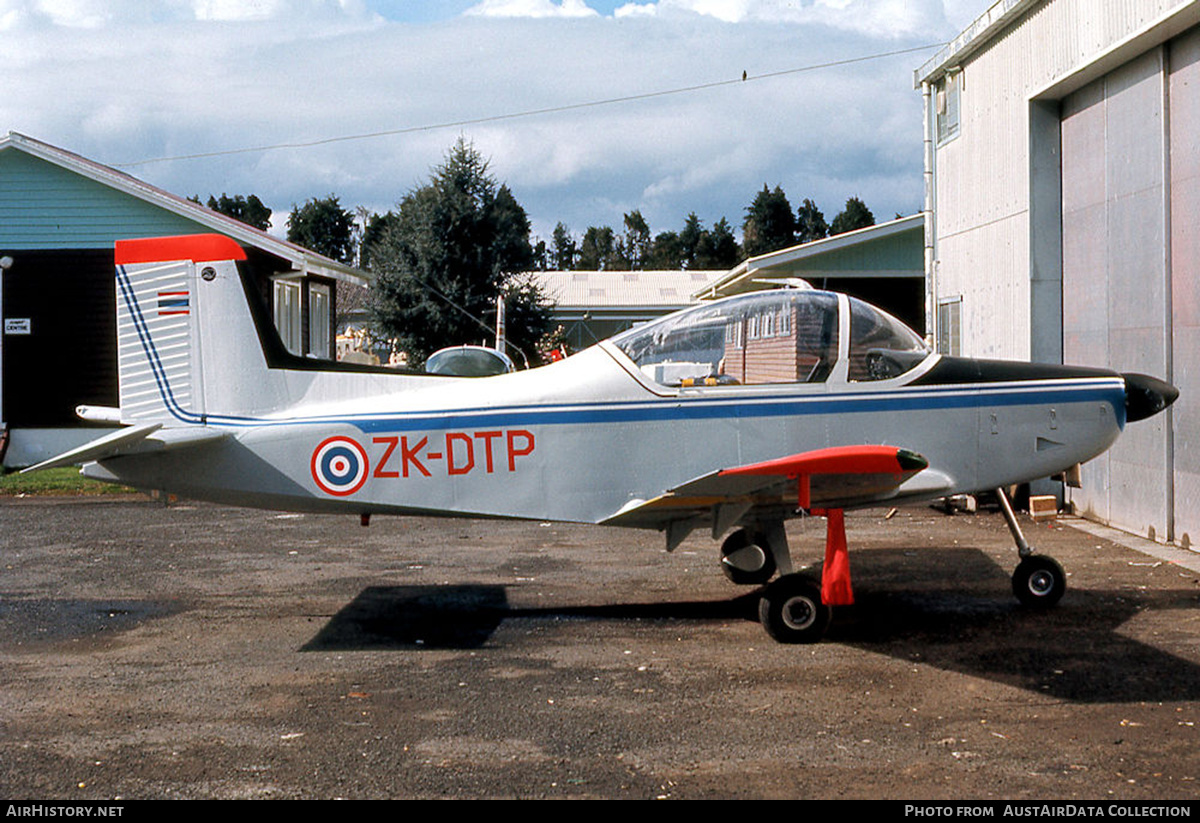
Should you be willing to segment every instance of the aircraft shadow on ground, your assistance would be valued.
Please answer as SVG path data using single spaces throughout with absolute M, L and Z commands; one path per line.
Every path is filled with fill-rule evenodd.
M 980 550 L 942 549 L 859 551 L 853 558 L 857 604 L 836 609 L 833 624 L 823 642 L 841 644 L 987 679 L 1075 702 L 1200 700 L 1200 665 L 1123 635 L 1118 629 L 1131 618 L 1144 611 L 1196 608 L 1196 594 L 1191 591 L 1138 592 L 1071 589 L 1057 608 L 1044 612 L 1025 610 L 1012 597 L 1009 573 Z M 487 643 L 506 620 L 556 621 L 560 620 L 693 622 L 698 633 L 708 621 L 757 620 L 758 589 L 744 589 L 741 595 L 721 600 L 523 608 L 509 604 L 505 586 L 494 585 L 369 587 L 333 617 L 302 650 L 471 649 Z

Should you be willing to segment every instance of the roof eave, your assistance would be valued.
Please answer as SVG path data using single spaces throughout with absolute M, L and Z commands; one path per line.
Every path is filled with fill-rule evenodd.
M 361 286 L 367 285 L 371 280 L 367 273 L 255 228 L 194 202 L 168 192 L 110 167 L 11 130 L 6 137 L 0 138 L 0 149 L 10 146 L 104 185 L 149 202 L 163 209 L 227 235 L 242 244 L 253 246 L 290 262 L 295 270 L 328 277 Z
M 779 250 L 747 259 L 732 269 L 724 276 L 703 289 L 693 293 L 692 298 L 697 300 L 716 296 L 720 290 L 763 269 L 794 262 L 856 244 L 868 239 L 881 239 L 924 225 L 924 215 L 919 213 L 905 217 Z
M 920 67 L 914 71 L 914 88 L 920 88 L 923 83 L 936 81 L 949 69 L 959 65 L 974 53 L 987 45 L 995 35 L 1005 28 L 1012 20 L 1043 0 L 998 0 L 970 25 L 943 47 Z

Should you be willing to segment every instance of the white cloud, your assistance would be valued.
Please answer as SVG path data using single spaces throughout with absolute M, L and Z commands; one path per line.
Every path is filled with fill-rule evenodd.
M 22 26 L 56 25 L 77 28 L 97 28 L 105 24 L 112 15 L 112 10 L 100 0 L 0 0 L 0 30 L 10 30 Z
M 628 3 L 615 9 L 612 15 L 616 18 L 629 17 L 652 17 L 656 15 L 657 11 L 657 5 L 653 3 Z
M 96 29 L 118 25 L 150 24 L 154 25 L 194 21 L 242 22 L 272 20 L 278 21 L 351 20 L 370 18 L 363 0 L 120 0 L 0 0 L 0 31 L 27 28 L 54 27 Z
M 564 107 L 555 113 L 323 145 L 129 167 L 131 173 L 179 194 L 256 194 L 275 210 L 334 192 L 346 206 L 386 210 L 425 178 L 460 133 L 473 141 L 540 227 L 561 220 L 580 232 L 589 225 L 619 225 L 623 213 L 640 207 L 655 231 L 679 228 L 690 210 L 709 223 L 723 216 L 740 227 L 744 208 L 764 183 L 782 185 L 794 202 L 810 196 L 831 216 L 851 194 L 859 194 L 878 215 L 908 210 L 921 199 L 921 98 L 911 87 L 911 71 L 925 58 L 919 54 L 614 105 L 570 109 L 574 104 L 695 85 L 882 52 L 952 36 L 946 24 L 908 37 L 824 24 L 759 19 L 786 7 L 755 0 L 725 6 L 745 14 L 737 25 L 697 11 L 696 0 L 637 3 L 653 16 L 622 13 L 619 23 L 603 17 L 496 20 L 483 14 L 420 25 L 382 22 L 356 4 L 311 0 L 254 6 L 254 14 L 275 14 L 271 20 L 196 21 L 198 8 L 216 18 L 225 12 L 211 0 L 135 0 L 117 5 L 124 21 L 87 29 L 38 17 L 34 0 L 0 0 L 0 21 L 26 14 L 22 37 L 6 37 L 6 86 L 0 98 L 0 134 L 11 128 L 107 163 L 315 140 Z M 582 7 L 581 3 L 526 0 L 524 9 Z M 77 0 L 77 21 L 105 5 Z M 855 14 L 860 0 L 840 11 L 825 3 L 822 14 Z
M 573 18 L 598 16 L 597 12 L 589 7 L 583 0 L 561 0 L 557 3 L 552 0 L 483 0 L 479 4 L 468 9 L 464 14 L 469 16 L 492 17 L 510 17 L 533 18 L 564 17 Z
M 620 18 L 639 16 L 665 16 L 690 14 L 713 18 L 726 23 L 771 23 L 795 25 L 819 25 L 889 37 L 911 36 L 940 29 L 946 25 L 946 5 L 957 7 L 967 3 L 977 5 L 988 0 L 924 0 L 808 0 L 804 3 L 793 0 L 657 0 L 657 2 L 628 3 L 614 10 L 614 16 Z
M 334 17 L 358 18 L 365 15 L 365 6 L 362 0 L 183 0 L 192 9 L 195 19 L 211 21 L 253 21 L 295 19 L 299 20 L 316 16 L 327 18 Z

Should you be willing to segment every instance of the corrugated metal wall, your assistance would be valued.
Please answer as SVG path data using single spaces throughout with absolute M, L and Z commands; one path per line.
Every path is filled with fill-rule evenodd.
M 1171 310 L 1171 380 L 1181 389 L 1181 397 L 1171 411 L 1174 500 L 1174 541 L 1191 547 L 1200 536 L 1200 225 L 1200 35 L 1199 30 L 1172 41 L 1169 55 L 1170 222 Z
M 1035 304 L 1048 292 L 1029 289 L 1031 276 L 1052 287 L 1060 249 L 1045 238 L 1061 239 L 1062 359 L 1167 377 L 1181 389 L 1181 398 L 1170 412 L 1129 426 L 1117 447 L 1085 468 L 1084 490 L 1069 493 L 1083 511 L 1137 533 L 1190 546 L 1200 532 L 1200 235 L 1200 44 L 1200 2 L 1192 0 L 1044 0 L 1001 30 L 987 32 L 961 60 L 962 86 L 959 135 L 936 149 L 934 166 L 936 222 L 934 277 L 937 298 L 962 297 L 964 353 L 1027 357 L 1058 317 L 1058 306 Z M 1061 193 L 1045 194 L 1044 175 L 1055 173 L 1061 159 Z
M 1037 6 L 987 42 L 986 47 L 963 62 L 959 136 L 938 147 L 936 154 L 936 216 L 935 273 L 937 298 L 962 297 L 962 343 L 964 355 L 1015 358 L 1031 357 L 1030 291 L 1030 101 L 1033 96 L 1082 69 L 1134 33 L 1179 8 L 1195 4 L 1188 0 L 1054 0 Z
M 1196 29 L 1142 55 L 1064 99 L 1062 114 L 1064 356 L 1068 360 L 1165 377 L 1180 387 L 1181 397 L 1169 413 L 1129 426 L 1114 450 L 1084 467 L 1084 489 L 1071 491 L 1071 499 L 1081 510 L 1133 532 L 1190 546 L 1200 521 L 1200 289 L 1200 236 L 1195 219 L 1200 209 L 1200 31 Z

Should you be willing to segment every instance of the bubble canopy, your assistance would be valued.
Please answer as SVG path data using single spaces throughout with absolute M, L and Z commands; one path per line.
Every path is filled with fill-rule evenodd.
M 922 362 L 931 354 L 919 336 L 893 316 L 854 297 L 820 290 L 789 289 L 750 293 L 696 306 L 620 333 L 608 341 L 628 357 L 647 378 L 665 387 L 691 387 L 804 383 L 852 383 L 896 379 Z

